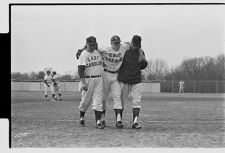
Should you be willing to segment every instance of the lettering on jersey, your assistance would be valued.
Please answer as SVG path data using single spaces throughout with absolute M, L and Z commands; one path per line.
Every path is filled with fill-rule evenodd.
M 104 60 L 114 63 L 117 63 L 122 61 L 121 53 L 108 53 L 108 56 L 106 56 L 105 55 Z
M 87 64 L 86 63 L 86 68 L 93 67 L 94 66 L 103 65 L 103 62 L 101 61 L 95 61 L 91 62 Z
M 88 63 L 86 64 L 86 68 L 93 67 L 94 66 L 103 65 L 103 62 L 101 61 L 99 56 L 91 56 L 87 59 Z

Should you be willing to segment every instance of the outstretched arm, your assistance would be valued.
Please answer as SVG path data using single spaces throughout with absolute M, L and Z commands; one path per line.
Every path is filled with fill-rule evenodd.
M 78 51 L 76 53 L 76 57 L 78 60 L 82 52 L 83 51 L 87 48 L 86 44 L 82 49 L 78 49 Z

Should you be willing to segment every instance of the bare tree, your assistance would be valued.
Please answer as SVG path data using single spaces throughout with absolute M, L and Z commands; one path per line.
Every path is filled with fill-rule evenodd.
M 215 67 L 217 75 L 217 77 L 215 76 L 218 80 L 225 80 L 225 54 L 222 54 L 218 55 L 215 59 Z
M 168 71 L 168 66 L 166 61 L 162 59 L 158 58 L 154 60 L 149 59 L 151 60 L 148 61 L 148 67 L 147 65 L 146 71 L 148 74 L 148 79 L 153 80 L 162 80 L 166 74 L 169 70 Z
M 194 58 L 186 59 L 182 62 L 181 66 L 184 71 L 188 73 L 186 74 L 189 74 L 191 79 L 194 80 L 200 80 L 201 73 L 203 72 L 204 62 L 205 61 L 201 58 L 196 58 L 196 57 Z

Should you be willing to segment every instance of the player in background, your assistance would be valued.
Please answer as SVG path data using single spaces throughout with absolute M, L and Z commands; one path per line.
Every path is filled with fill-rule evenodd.
M 55 95 L 53 89 L 51 81 L 52 82 L 51 70 L 50 72 L 48 69 L 44 77 L 44 85 L 45 97 L 47 101 L 48 99 L 48 92 L 51 92 L 52 94 L 52 101 L 55 101 Z
M 88 108 L 91 104 L 92 102 L 92 109 L 93 109 L 95 113 L 96 123 L 96 127 L 99 129 L 104 129 L 104 125 L 103 127 L 101 120 L 102 110 L 102 105 L 103 89 L 101 73 L 102 74 L 103 63 L 102 58 L 100 54 L 96 49 L 97 41 L 96 43 L 96 38 L 92 36 L 91 36 L 86 39 L 86 43 L 87 49 L 82 52 L 79 59 L 78 68 L 78 73 L 80 78 L 79 87 L 79 91 L 80 91 L 82 95 L 82 99 L 79 106 L 80 114 L 80 124 L 81 126 L 85 126 L 84 117 L 86 112 Z
M 113 99 L 114 105 L 113 107 L 115 112 L 116 120 L 116 127 L 119 128 L 123 128 L 122 118 L 121 113 L 123 111 L 121 99 L 121 90 L 120 85 L 117 79 L 120 66 L 121 66 L 125 52 L 130 48 L 130 44 L 128 43 L 121 43 L 121 40 L 119 36 L 116 35 L 111 37 L 111 46 L 103 47 L 98 48 L 98 52 L 102 55 L 104 65 L 103 63 L 104 70 L 102 74 L 103 84 L 103 93 L 104 91 L 103 98 L 103 113 L 101 117 L 102 123 L 105 127 L 106 125 L 105 121 L 106 105 L 107 100 L 111 90 L 111 94 Z M 85 47 L 82 49 L 77 51 L 77 58 L 79 58 L 79 55 Z
M 178 82 L 179 90 L 179 97 L 181 93 L 184 93 L 184 81 L 182 80 L 180 80 L 179 84 Z
M 56 71 L 53 71 L 52 74 L 52 83 L 53 89 L 55 96 L 55 98 L 53 99 L 57 100 L 56 96 L 56 92 L 59 96 L 59 100 L 62 101 L 62 95 L 60 89 L 59 82 L 60 84 L 59 80 L 59 76 L 56 75 Z
M 124 108 L 124 106 L 127 100 L 129 94 L 131 94 L 133 106 L 132 104 L 133 110 L 133 121 L 132 128 L 136 129 L 140 129 L 141 127 L 138 123 L 138 118 L 141 106 L 140 105 L 141 99 L 142 85 L 141 70 L 147 67 L 147 62 L 144 55 L 144 52 L 138 52 L 138 51 L 141 46 L 141 37 L 137 35 L 134 35 L 132 39 L 132 44 L 130 49 L 125 53 L 122 64 L 119 71 L 118 80 L 120 82 L 121 86 L 122 93 L 121 94 L 122 107 Z M 122 117 L 122 113 L 121 111 L 121 115 Z M 141 60 L 141 61 L 138 60 L 142 59 Z

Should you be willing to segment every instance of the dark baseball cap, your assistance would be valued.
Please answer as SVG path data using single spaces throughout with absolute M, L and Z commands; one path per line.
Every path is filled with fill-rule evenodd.
M 120 37 L 116 35 L 111 38 L 111 42 L 121 42 Z
M 90 44 L 97 43 L 96 40 L 96 38 L 92 36 L 91 36 L 87 38 L 86 39 L 86 43 Z
M 132 39 L 132 44 L 136 47 L 141 47 L 141 42 L 142 40 L 140 36 L 136 35 L 134 35 Z

